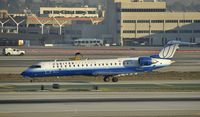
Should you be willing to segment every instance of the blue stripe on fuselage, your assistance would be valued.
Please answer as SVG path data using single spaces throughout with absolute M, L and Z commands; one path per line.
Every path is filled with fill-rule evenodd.
M 118 68 L 113 68 L 97 69 L 81 69 L 77 70 L 79 69 L 74 70 L 62 69 L 58 70 L 60 69 L 54 70 L 56 69 L 52 70 L 40 70 L 34 71 L 29 69 L 23 74 L 21 74 L 25 77 L 32 77 L 32 78 L 36 77 L 40 77 L 57 76 L 65 76 L 82 75 L 86 75 L 90 76 L 95 75 L 102 75 L 111 74 L 115 75 L 120 74 L 124 74 L 138 72 L 147 72 L 160 68 L 165 67 L 163 66 L 146 66 L 144 67 L 128 67 L 122 68 L 124 67 Z

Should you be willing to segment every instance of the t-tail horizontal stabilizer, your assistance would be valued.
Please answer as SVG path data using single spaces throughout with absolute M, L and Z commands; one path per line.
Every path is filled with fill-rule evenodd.
M 154 55 L 150 56 L 153 58 L 158 58 L 169 59 L 173 58 L 174 55 L 176 51 L 179 47 L 179 45 L 192 45 L 196 43 L 185 42 L 177 41 L 169 41 L 166 46 L 162 49 L 158 55 Z

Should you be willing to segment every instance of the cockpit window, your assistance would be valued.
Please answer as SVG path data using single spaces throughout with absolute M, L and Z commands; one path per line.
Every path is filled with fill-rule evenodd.
M 41 68 L 41 65 L 33 65 L 29 68 Z

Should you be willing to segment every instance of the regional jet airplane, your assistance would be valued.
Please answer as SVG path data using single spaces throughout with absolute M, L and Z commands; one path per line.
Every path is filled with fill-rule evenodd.
M 181 43 L 182 42 L 176 41 L 170 41 L 160 52 L 159 54 L 155 55 L 148 56 L 134 57 L 126 58 L 108 59 L 80 60 L 63 61 L 41 62 L 37 64 L 30 66 L 28 69 L 21 73 L 22 77 L 32 78 L 39 77 L 60 76 L 70 76 L 77 75 L 96 76 L 103 76 L 105 82 L 110 82 L 108 81 L 112 80 L 112 82 L 118 82 L 118 77 L 129 75 L 131 75 L 142 72 L 148 72 L 171 65 L 171 64 L 175 62 L 171 60 L 175 53 Z

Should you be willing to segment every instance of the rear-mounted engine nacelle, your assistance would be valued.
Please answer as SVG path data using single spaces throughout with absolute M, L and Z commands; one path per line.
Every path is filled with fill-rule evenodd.
M 148 57 L 140 57 L 138 60 L 140 66 L 148 66 L 153 64 L 153 62 L 152 58 Z

